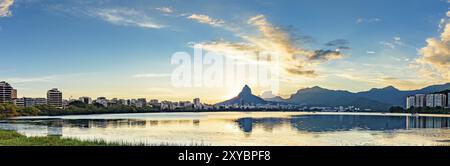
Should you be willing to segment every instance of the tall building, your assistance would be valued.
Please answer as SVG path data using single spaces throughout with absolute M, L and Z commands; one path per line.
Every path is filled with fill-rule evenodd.
M 13 89 L 13 87 L 8 83 L 4 81 L 1 81 L 0 84 L 0 103 L 13 103 L 13 101 L 17 96 L 17 91 Z
M 434 94 L 427 94 L 426 97 L 426 106 L 429 107 L 434 107 Z
M 415 96 L 408 96 L 406 99 L 406 109 L 411 109 L 409 108 L 415 107 Z
M 450 93 L 448 93 L 447 96 L 447 101 L 448 99 L 447 103 L 447 107 L 449 107 L 450 109 Z
M 446 102 L 447 98 L 446 100 L 446 95 L 442 94 L 434 94 L 434 107 L 445 107 Z
M 416 94 L 415 97 L 415 102 L 414 107 L 425 107 L 426 103 L 425 96 L 427 95 L 423 94 Z
M 54 88 L 50 90 L 47 93 L 47 104 L 58 108 L 62 108 L 63 106 L 62 92 L 57 89 L 58 88 Z

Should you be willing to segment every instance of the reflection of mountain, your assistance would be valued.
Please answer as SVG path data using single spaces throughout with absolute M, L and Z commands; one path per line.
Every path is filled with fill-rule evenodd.
M 247 133 L 251 133 L 254 125 L 260 125 L 267 131 L 271 131 L 277 126 L 284 124 L 285 122 L 287 119 L 277 118 L 239 118 L 241 119 L 237 119 L 236 122 L 243 131 Z
M 412 128 L 450 128 L 450 118 L 438 117 L 424 117 L 386 116 L 349 115 L 301 115 L 299 116 L 295 116 L 284 118 L 253 118 L 247 117 L 236 120 L 236 122 L 244 133 L 251 133 L 255 126 L 261 126 L 264 130 L 269 131 L 275 127 L 283 125 L 290 125 L 299 131 L 314 132 L 344 131 L 356 129 L 369 130 L 377 130 L 381 131 L 386 130 L 407 129 Z

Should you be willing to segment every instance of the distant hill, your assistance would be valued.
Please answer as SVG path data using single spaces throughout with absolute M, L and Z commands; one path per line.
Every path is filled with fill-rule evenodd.
M 239 95 L 231 99 L 218 104 L 218 105 L 223 104 L 229 105 L 236 104 L 254 104 L 279 103 L 288 103 L 305 105 L 310 106 L 327 106 L 331 107 L 338 106 L 349 106 L 351 105 L 362 108 L 368 108 L 377 111 L 387 111 L 390 106 L 401 106 L 405 107 L 405 101 L 407 96 L 412 95 L 419 94 L 442 93 L 446 93 L 450 92 L 450 83 L 445 84 L 428 86 L 421 89 L 404 91 L 398 89 L 392 86 L 390 86 L 383 88 L 373 88 L 368 91 L 359 92 L 357 93 L 341 90 L 330 90 L 316 86 L 311 88 L 305 88 L 299 90 L 288 98 L 284 99 L 278 96 L 270 95 L 264 95 L 271 98 L 263 98 L 253 95 L 250 88 L 246 85 L 239 94 Z
M 240 93 L 235 97 L 226 101 L 219 103 L 215 104 L 218 105 L 232 105 L 236 104 L 243 105 L 250 105 L 265 104 L 268 102 L 257 96 L 253 95 L 249 86 L 247 85 L 245 85 Z
M 299 90 L 289 98 L 284 101 L 292 103 L 300 104 L 304 104 L 312 106 L 339 106 L 352 105 L 365 108 L 370 108 L 376 110 L 382 111 L 386 111 L 390 106 L 401 106 L 405 107 L 405 100 L 407 96 L 417 94 L 427 94 L 431 93 L 438 92 L 450 89 L 450 83 L 445 84 L 429 86 L 421 89 L 405 91 L 399 90 L 393 86 L 389 86 L 384 88 L 374 88 L 368 91 L 353 93 L 348 91 L 338 90 L 332 90 L 326 89 L 316 86 L 316 87 L 301 89 Z
M 387 110 L 390 106 L 389 104 L 380 102 L 375 100 L 373 100 L 359 96 L 354 93 L 348 91 L 336 90 L 332 90 L 326 89 L 316 86 L 317 87 L 303 89 L 299 90 L 288 99 L 287 98 L 287 102 L 299 104 L 303 104 L 311 106 L 327 106 L 331 107 L 340 106 L 349 106 L 351 105 L 363 108 L 369 108 L 375 111 L 383 111 Z

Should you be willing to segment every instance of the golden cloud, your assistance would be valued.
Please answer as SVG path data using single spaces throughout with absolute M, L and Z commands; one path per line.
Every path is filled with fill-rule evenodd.
M 427 45 L 419 50 L 420 57 L 415 61 L 421 64 L 427 66 L 425 67 L 430 67 L 440 74 L 439 78 L 440 77 L 447 80 L 450 80 L 450 24 L 447 20 L 447 23 L 444 29 L 439 38 L 441 39 L 431 38 L 426 39 Z M 447 16 L 450 17 L 450 12 L 447 12 Z
M 12 6 L 14 2 L 14 0 L 0 0 L 0 17 L 7 17 L 12 15 L 10 9 L 9 11 L 10 6 Z

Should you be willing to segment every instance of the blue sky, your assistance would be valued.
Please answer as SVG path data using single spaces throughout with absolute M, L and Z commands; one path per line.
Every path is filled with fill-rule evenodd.
M 343 40 L 350 49 L 339 50 L 339 59 L 325 60 L 311 66 L 318 76 L 312 77 L 298 75 L 294 81 L 286 81 L 281 84 L 281 95 L 286 96 L 300 88 L 318 85 L 327 88 L 360 91 L 372 88 L 393 85 L 401 89 L 413 89 L 432 84 L 449 82 L 448 74 L 439 69 L 447 67 L 447 62 L 442 62 L 443 66 L 434 66 L 433 61 L 419 60 L 428 55 L 419 51 L 428 46 L 426 40 L 430 38 L 439 39 L 445 32 L 445 26 L 448 22 L 449 3 L 444 0 L 314 0 L 278 1 L 260 0 L 238 1 L 145 1 L 116 1 L 112 0 L 94 1 L 34 0 L 0 0 L 0 4 L 5 4 L 0 9 L 0 58 L 2 62 L 0 69 L 0 80 L 7 80 L 19 89 L 19 96 L 43 96 L 46 90 L 55 87 L 62 89 L 66 98 L 84 96 L 100 96 L 129 98 L 140 97 L 180 100 L 190 100 L 194 97 L 202 97 L 206 101 L 215 102 L 238 91 L 242 85 L 219 90 L 204 88 L 194 88 L 184 89 L 182 94 L 178 93 L 180 89 L 170 87 L 170 78 L 164 76 L 173 71 L 174 66 L 170 64 L 171 54 L 180 51 L 193 52 L 190 43 L 207 43 L 212 41 L 241 42 L 248 42 L 235 33 L 257 34 L 258 30 L 247 24 L 248 20 L 257 16 L 262 16 L 263 20 L 292 38 L 300 38 L 292 44 L 297 48 L 312 50 L 335 50 L 324 44 L 334 40 Z M 434 73 L 433 77 L 420 76 L 425 70 Z M 132 77 L 138 74 L 155 75 L 144 78 Z M 442 58 L 438 60 L 446 60 L 446 54 L 439 54 Z M 265 91 L 256 87 L 256 94 Z M 207 16 L 209 22 L 201 21 Z

